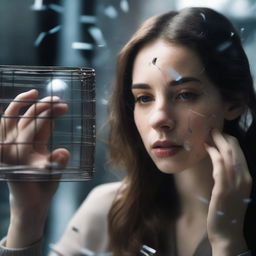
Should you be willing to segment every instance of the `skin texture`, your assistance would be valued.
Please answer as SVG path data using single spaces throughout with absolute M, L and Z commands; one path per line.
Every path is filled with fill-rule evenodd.
M 146 84 L 150 88 L 142 89 L 133 89 L 134 96 L 137 101 L 135 107 L 134 116 L 136 124 L 145 146 L 148 152 L 160 170 L 169 173 L 176 172 L 194 164 L 205 158 L 206 154 L 203 143 L 209 139 L 209 132 L 212 127 L 218 127 L 222 129 L 225 111 L 222 110 L 228 108 L 222 100 L 218 91 L 202 72 L 203 67 L 194 53 L 182 47 L 172 46 L 160 40 L 142 49 L 135 60 L 133 76 L 133 86 L 140 84 Z M 157 158 L 151 150 L 151 147 L 156 140 L 170 140 L 180 145 L 189 144 L 191 152 L 183 151 L 173 157 L 177 161 L 169 161 L 169 158 Z M 169 70 L 174 70 L 182 77 L 194 77 L 200 80 L 200 82 L 193 81 L 173 86 L 167 84 L 176 79 L 170 75 Z M 156 65 L 146 65 L 155 55 L 158 59 Z
M 206 230 L 213 249 L 213 255 L 235 255 L 247 249 L 243 236 L 243 220 L 247 206 L 243 200 L 249 197 L 251 186 L 251 179 L 243 153 L 236 139 L 222 132 L 224 120 L 231 120 L 242 114 L 243 108 L 237 107 L 223 100 L 218 90 L 205 74 L 201 61 L 194 52 L 183 46 L 175 45 L 159 39 L 148 44 L 141 49 L 135 59 L 132 80 L 132 90 L 135 100 L 134 117 L 137 128 L 142 138 L 145 148 L 160 171 L 167 173 L 173 173 L 177 184 L 177 189 L 181 197 L 182 212 L 181 222 L 190 223 L 188 219 L 198 221 L 196 215 L 205 218 L 205 227 L 200 228 Z M 179 150 L 174 154 L 163 153 L 159 156 L 153 146 L 156 141 L 170 141 L 178 144 Z M 196 193 L 206 199 L 210 203 L 203 205 L 194 199 Z M 185 249 L 178 245 L 179 255 L 187 255 Z M 182 82 L 183 77 L 192 77 L 197 81 Z M 178 229 L 178 236 L 183 237 L 184 230 Z M 192 232 L 196 231 L 187 224 L 187 228 Z M 175 80 L 181 82 L 172 86 Z M 196 247 L 192 243 L 191 248 Z

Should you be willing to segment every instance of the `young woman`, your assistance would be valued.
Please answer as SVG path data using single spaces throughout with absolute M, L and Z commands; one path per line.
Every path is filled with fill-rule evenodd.
M 124 168 L 127 172 L 125 179 L 117 183 L 102 185 L 93 190 L 72 219 L 59 243 L 53 247 L 52 255 L 96 255 L 92 252 L 109 252 L 115 256 L 153 255 L 204 256 L 221 256 L 256 255 L 255 195 L 254 176 L 255 178 L 254 146 L 256 139 L 255 119 L 256 101 L 249 65 L 238 34 L 227 19 L 215 11 L 205 8 L 187 8 L 177 12 L 170 12 L 148 19 L 119 53 L 117 64 L 117 75 L 110 102 L 110 130 L 109 137 L 110 159 L 114 165 Z M 11 201 L 11 222 L 7 236 L 2 242 L 1 255 L 39 255 L 43 229 L 48 207 L 57 185 L 35 183 L 27 184 L 10 182 Z M 59 149 L 50 156 L 65 166 L 69 153 L 63 149 Z M 38 152 L 34 149 L 30 151 L 31 159 L 40 159 L 45 163 L 49 155 L 45 152 Z M 7 107 L 7 115 L 15 115 L 23 105 L 16 102 Z M 20 100 L 28 98 L 36 98 L 36 90 L 18 96 Z M 62 114 L 67 106 L 55 102 L 57 116 Z M 38 116 L 50 107 L 42 103 L 42 110 L 38 111 Z M 3 148 L 10 155 L 11 150 Z

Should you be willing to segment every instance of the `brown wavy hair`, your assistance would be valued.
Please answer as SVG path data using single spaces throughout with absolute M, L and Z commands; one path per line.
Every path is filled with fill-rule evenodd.
M 115 200 L 109 213 L 109 233 L 111 249 L 115 256 L 132 256 L 139 255 L 140 248 L 144 244 L 156 249 L 160 256 L 167 254 L 168 240 L 163 238 L 172 239 L 168 231 L 174 225 L 176 218 L 179 214 L 179 200 L 172 174 L 165 174 L 158 170 L 146 151 L 136 127 L 133 114 L 134 106 L 134 100 L 131 91 L 133 63 L 137 53 L 146 44 L 160 38 L 170 42 L 188 47 L 197 53 L 204 65 L 206 74 L 219 90 L 225 100 L 245 103 L 247 107 L 247 114 L 232 121 L 225 121 L 224 130 L 238 138 L 245 153 L 252 176 L 255 182 L 255 167 L 253 159 L 255 154 L 256 136 L 256 100 L 248 60 L 242 46 L 241 40 L 238 33 L 228 19 L 219 13 L 209 8 L 186 8 L 179 12 L 171 11 L 148 19 L 138 30 L 120 52 L 117 59 L 116 77 L 110 100 L 109 127 L 109 149 L 111 163 L 115 166 L 126 170 L 127 174 L 123 183 L 124 184 L 119 197 Z M 256 230 L 254 218 L 255 212 L 255 200 L 248 207 L 245 224 L 245 235 L 249 247 L 255 254 L 255 246 L 252 239 L 256 236 Z M 251 196 L 255 198 L 255 190 Z M 248 117 L 252 121 L 248 124 Z

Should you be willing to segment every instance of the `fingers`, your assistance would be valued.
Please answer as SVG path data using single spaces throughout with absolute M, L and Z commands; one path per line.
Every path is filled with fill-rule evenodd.
M 0 126 L 1 129 L 0 134 L 3 141 L 8 137 L 7 141 L 11 141 L 21 133 L 30 123 L 34 123 L 34 136 L 39 129 L 45 122 L 38 122 L 36 119 L 42 118 L 51 120 L 63 114 L 67 111 L 67 104 L 60 103 L 60 98 L 56 96 L 49 96 L 44 98 L 39 101 L 36 100 L 38 96 L 38 91 L 34 89 L 29 91 L 19 94 L 9 105 L 2 116 Z M 25 107 L 29 105 L 34 102 L 25 113 L 23 116 L 19 116 L 21 108 Z M 48 109 L 48 118 L 45 114 Z M 37 129 L 37 122 L 41 124 L 39 126 Z M 32 133 L 30 137 L 33 137 Z
M 227 179 L 224 165 L 224 161 L 218 150 L 214 147 L 205 144 L 206 151 L 207 151 L 211 158 L 213 165 L 213 177 L 215 181 L 215 191 L 223 191 L 225 188 L 227 184 Z
M 56 104 L 50 109 L 48 109 L 40 113 L 37 117 L 37 118 L 32 121 L 22 129 L 17 130 L 17 137 L 16 142 L 20 144 L 19 150 L 20 148 L 21 152 L 22 150 L 27 151 L 24 149 L 28 146 L 32 146 L 30 145 L 33 144 L 34 149 L 39 152 L 42 153 L 46 153 L 47 151 L 47 143 L 53 129 L 53 121 L 54 123 L 53 117 L 59 116 L 63 114 L 67 111 L 67 105 L 65 104 Z
M 40 153 L 46 153 L 47 151 L 47 147 L 48 141 L 50 137 L 54 127 L 54 119 L 50 117 L 53 116 L 58 116 L 62 115 L 66 112 L 68 107 L 67 106 L 66 104 L 57 104 L 50 110 L 51 114 L 47 116 L 47 112 L 45 118 L 41 118 L 43 119 L 42 121 L 44 122 L 39 122 L 39 124 L 35 123 L 34 125 L 36 125 L 35 134 L 34 141 L 37 142 L 43 142 L 41 143 L 36 143 L 34 146 L 35 150 Z
M 234 145 L 234 143 L 230 144 L 227 140 L 217 129 L 213 129 L 212 131 L 212 135 L 213 141 L 215 145 L 218 152 L 219 152 L 219 156 L 222 160 L 224 171 L 226 171 L 226 175 L 229 180 L 230 180 L 231 184 L 234 184 L 235 180 L 235 174 L 232 170 L 233 167 L 237 161 L 238 160 L 234 159 L 234 152 L 238 146 L 239 145 Z
M 33 155 L 40 156 L 37 160 L 37 164 L 41 161 L 45 162 L 48 158 L 49 154 L 49 150 L 48 146 L 50 137 L 52 133 L 54 125 L 54 119 L 62 115 L 68 110 L 67 104 L 61 103 L 59 97 L 46 97 L 39 101 L 37 100 L 38 94 L 38 90 L 30 90 L 30 91 L 20 94 L 12 101 L 6 109 L 0 124 L 0 139 L 2 139 L 1 154 L 1 161 L 4 159 L 6 163 L 26 164 L 29 162 L 33 161 Z M 65 166 L 69 157 L 68 151 L 64 149 L 60 149 L 51 153 L 51 157 L 58 160 L 60 166 Z M 31 105 L 26 111 L 24 115 L 20 117 L 21 108 L 28 106 Z
M 19 122 L 19 128 L 22 129 L 27 125 L 41 113 L 48 109 L 52 109 L 54 105 L 59 103 L 60 99 L 59 97 L 55 96 L 49 96 L 42 99 L 31 106 L 30 107 L 22 117 Z
M 244 155 L 241 149 L 238 141 L 235 137 L 220 133 L 217 129 L 213 129 L 212 133 L 212 138 L 215 146 L 206 146 L 206 149 L 210 156 L 212 160 L 213 164 L 213 176 L 219 188 L 225 188 L 226 185 L 228 189 L 229 188 L 234 188 L 234 187 L 238 188 L 241 186 L 245 186 L 250 185 L 251 178 Z
M 67 164 L 69 160 L 70 156 L 70 154 L 68 150 L 64 148 L 61 148 L 54 150 L 50 155 L 48 159 L 49 162 L 52 163 L 57 163 L 57 168 L 59 169 L 64 168 Z
M 238 141 L 235 137 L 225 134 L 221 134 L 217 129 L 213 129 L 212 134 L 213 140 L 218 150 L 223 157 L 227 169 L 228 168 L 232 168 L 240 166 L 246 169 L 247 165 L 245 157 L 242 151 Z
M 20 94 L 9 104 L 9 105 L 2 116 L 1 121 L 1 126 L 7 131 L 11 129 L 16 125 L 17 119 L 16 117 L 18 116 L 21 109 L 23 107 L 30 105 L 38 96 L 38 91 L 34 89 L 31 90 Z
M 237 179 L 236 180 L 236 185 L 238 185 L 242 183 L 242 182 L 246 184 L 250 191 L 251 184 L 252 182 L 252 178 L 249 171 L 246 159 L 238 142 L 237 139 L 231 136 L 227 136 L 226 139 L 233 149 L 233 160 L 232 167 L 233 171 L 236 175 Z
M 68 109 L 67 104 L 60 103 L 60 98 L 55 96 L 51 97 L 46 97 L 37 102 L 38 90 L 30 90 L 30 91 L 20 94 L 9 105 L 6 110 L 4 114 L 5 117 L 1 119 L 1 139 L 6 142 L 12 142 L 16 144 L 15 149 L 19 155 L 26 157 L 27 152 L 29 152 L 32 147 L 34 151 L 41 153 L 47 153 L 47 144 L 50 136 L 53 129 L 54 123 L 54 119 L 65 113 Z M 34 104 L 30 106 L 23 116 L 19 117 L 19 115 L 21 108 L 31 104 L 34 100 Z M 18 117 L 19 119 L 18 123 L 17 121 Z
M 36 100 L 38 96 L 38 91 L 34 89 L 27 92 L 19 94 L 9 105 L 2 116 L 1 123 L 2 130 L 2 134 L 5 134 L 11 130 L 16 127 L 18 118 L 20 119 L 18 125 L 20 129 L 22 129 L 41 113 L 47 109 L 51 109 L 55 111 L 52 112 L 52 117 L 54 118 L 60 115 L 64 112 L 66 112 L 67 108 L 66 104 L 60 103 L 60 98 L 56 96 L 49 96 L 42 99 L 31 106 L 21 118 L 19 118 L 19 114 L 22 108 L 28 106 Z M 52 107 L 56 104 L 60 104 L 58 110 Z

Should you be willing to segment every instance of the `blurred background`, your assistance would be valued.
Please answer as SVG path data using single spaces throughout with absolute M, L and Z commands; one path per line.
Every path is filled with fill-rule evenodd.
M 80 66 L 93 67 L 96 71 L 97 138 L 96 149 L 96 170 L 94 178 L 90 181 L 82 182 L 65 182 L 61 183 L 52 203 L 46 229 L 45 246 L 44 251 L 48 251 L 48 245 L 57 241 L 65 229 L 66 224 L 89 192 L 96 185 L 117 180 L 123 175 L 120 171 L 112 171 L 107 162 L 107 149 L 104 141 L 106 137 L 106 130 L 104 126 L 107 116 L 107 110 L 108 96 L 111 89 L 115 70 L 115 59 L 118 52 L 136 29 L 145 19 L 151 16 L 171 9 L 176 10 L 190 6 L 199 6 L 210 7 L 224 14 L 231 19 L 240 33 L 250 62 L 252 71 L 255 78 L 256 70 L 256 0 L 141 0 L 16 0 L 0 0 L 0 65 L 29 65 Z M 0 236 L 3 237 L 7 231 L 9 220 L 9 205 L 8 190 L 5 182 L 0 182 Z

